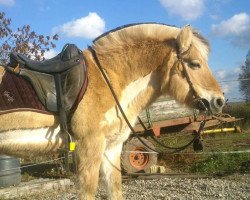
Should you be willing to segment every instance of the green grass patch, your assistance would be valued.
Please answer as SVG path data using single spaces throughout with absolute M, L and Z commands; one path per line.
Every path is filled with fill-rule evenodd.
M 240 173 L 250 173 L 250 152 L 240 153 L 243 151 L 250 151 L 250 132 L 246 133 L 224 133 L 214 134 L 208 135 L 203 137 L 204 149 L 203 151 L 196 154 L 191 146 L 178 154 L 163 154 L 159 156 L 159 165 L 165 165 L 170 171 L 179 172 L 186 172 L 210 174 L 217 174 Z M 161 141 L 166 144 L 173 146 L 179 146 L 188 142 L 192 139 L 192 135 L 185 135 L 185 133 L 180 133 L 172 135 L 166 135 L 161 138 Z M 227 152 L 231 152 L 231 151 L 235 153 L 224 153 Z M 237 151 L 241 151 L 238 154 Z
M 250 154 L 248 153 L 241 153 L 237 154 L 216 154 L 209 156 L 205 159 L 204 160 L 193 165 L 191 169 L 192 172 L 210 174 L 229 174 L 238 172 L 241 173 L 249 173 L 250 171 Z

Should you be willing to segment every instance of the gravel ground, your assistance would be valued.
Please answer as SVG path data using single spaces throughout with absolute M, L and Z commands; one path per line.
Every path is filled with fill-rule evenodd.
M 217 199 L 236 200 L 250 200 L 250 174 L 246 175 L 237 175 L 229 176 L 222 178 L 166 178 L 150 180 L 131 180 L 123 182 L 123 191 L 124 199 L 131 200 L 167 200 L 169 199 L 174 200 L 191 199 L 199 199 L 203 200 L 206 199 L 213 200 Z M 28 200 L 32 199 L 41 200 L 53 199 L 54 200 L 77 200 L 77 191 L 74 186 L 66 191 L 54 191 L 37 194 L 36 196 L 28 196 L 24 198 Z M 97 195 L 97 200 L 103 200 L 107 199 L 104 191 L 100 188 Z

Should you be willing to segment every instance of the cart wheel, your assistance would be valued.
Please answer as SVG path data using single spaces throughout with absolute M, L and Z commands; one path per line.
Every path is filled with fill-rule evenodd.
M 152 152 L 152 150 L 151 150 L 145 146 L 136 138 L 131 138 L 125 143 L 123 147 L 123 151 L 121 157 L 121 165 L 124 172 L 129 173 L 144 172 L 148 172 L 150 171 L 150 167 L 157 164 L 157 154 L 153 153 Z M 144 138 L 141 138 L 149 147 L 154 148 L 154 145 L 149 141 Z M 144 153 L 146 152 L 151 152 L 151 153 Z

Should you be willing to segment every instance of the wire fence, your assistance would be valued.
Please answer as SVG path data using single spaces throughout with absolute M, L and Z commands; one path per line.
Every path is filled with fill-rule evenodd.
M 246 78 L 242 79 L 238 79 L 226 80 L 221 80 L 217 82 L 222 83 L 226 83 L 231 82 L 229 83 L 234 82 L 247 81 L 249 81 L 250 79 L 250 78 Z
M 208 155 L 225 154 L 241 154 L 250 153 L 250 150 L 239 150 L 237 151 L 219 151 L 201 152 L 185 152 L 173 153 L 170 155 Z M 8 171 L 17 170 L 25 168 L 27 168 L 44 164 L 51 163 L 55 162 L 59 160 L 63 160 L 65 157 L 63 156 L 58 158 L 45 161 L 37 163 L 27 165 L 13 168 L 2 170 L 0 170 L 0 173 Z M 150 151 L 122 151 L 122 153 L 143 154 L 163 154 L 165 153 L 161 153 Z
M 250 153 L 250 150 L 243 150 L 245 151 L 241 150 L 243 151 L 218 151 L 202 152 L 185 152 L 173 153 L 170 155 L 207 155 L 224 154 L 235 154 Z M 161 153 L 150 151 L 151 152 L 145 151 L 123 151 L 123 153 L 127 153 L 140 154 L 163 154 L 165 153 Z
M 58 158 L 49 160 L 37 163 L 27 165 L 19 167 L 13 168 L 2 170 L 0 170 L 0 173 L 3 172 L 22 169 L 25 168 L 27 168 L 40 165 L 54 162 L 60 160 L 62 160 L 66 157 L 60 157 Z

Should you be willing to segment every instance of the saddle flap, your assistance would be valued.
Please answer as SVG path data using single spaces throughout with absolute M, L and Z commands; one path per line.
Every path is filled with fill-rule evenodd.
M 58 111 L 57 102 L 57 94 L 55 84 L 55 79 L 53 75 L 43 73 L 29 70 L 30 69 L 21 69 L 20 75 L 24 77 L 31 82 L 40 100 L 46 107 L 49 111 L 56 112 Z M 61 83 L 63 100 L 66 111 L 69 111 L 73 106 L 83 85 L 85 74 L 86 72 L 83 65 L 81 64 L 75 66 L 69 70 L 64 72 L 60 74 L 61 78 Z
M 43 73 L 29 70 L 27 69 L 21 69 L 20 71 L 20 75 L 30 82 L 31 82 L 33 87 L 35 90 L 38 97 L 42 103 L 44 105 L 45 105 L 48 110 L 53 111 L 57 111 L 56 100 L 56 93 L 54 77 L 53 75 Z
M 61 73 L 62 82 L 61 84 L 62 88 L 62 92 L 65 109 L 66 110 L 70 110 L 75 103 L 79 93 L 82 87 L 85 80 L 84 81 L 85 73 L 86 73 L 84 70 L 83 65 L 78 65 L 67 71 L 62 74 Z

